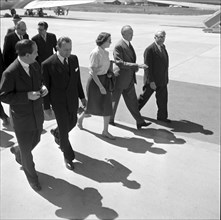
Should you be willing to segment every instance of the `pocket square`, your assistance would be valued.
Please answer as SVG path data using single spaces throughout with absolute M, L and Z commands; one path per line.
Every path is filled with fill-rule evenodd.
M 77 67 L 75 70 L 75 72 L 78 71 L 79 68 Z

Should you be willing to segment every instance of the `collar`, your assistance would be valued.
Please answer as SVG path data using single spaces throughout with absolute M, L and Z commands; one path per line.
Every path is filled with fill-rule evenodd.
M 18 34 L 16 30 L 15 29 L 15 33 L 18 37 L 20 40 L 20 35 Z
M 67 64 L 68 62 L 68 57 L 63 57 L 59 54 L 58 50 L 56 53 L 58 57 L 58 58 L 61 62 L 63 64 L 64 63 L 64 59 L 67 58 Z
M 127 45 L 128 47 L 130 42 L 126 40 L 123 38 L 122 39 Z
M 22 67 L 27 68 L 29 68 L 29 64 L 28 64 L 21 60 L 19 56 L 18 55 L 18 60 L 22 66 Z

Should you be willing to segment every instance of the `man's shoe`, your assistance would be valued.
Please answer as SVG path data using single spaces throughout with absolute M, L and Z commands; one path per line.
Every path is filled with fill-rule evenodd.
M 163 119 L 157 118 L 158 121 L 166 123 L 171 123 L 171 120 L 169 119 Z
M 11 147 L 10 150 L 11 153 L 15 155 L 15 158 L 16 162 L 20 164 L 21 165 L 22 165 L 21 158 L 20 159 L 20 154 L 16 152 L 16 148 L 15 147 Z
M 117 126 L 116 125 L 114 121 L 110 121 L 109 124 L 113 126 Z
M 150 125 L 152 123 L 148 123 L 144 121 L 144 122 L 137 124 L 137 128 L 139 131 L 142 127 L 146 127 Z
M 59 145 L 60 147 L 60 140 L 59 136 L 55 130 L 56 129 L 51 129 L 50 132 L 54 137 L 55 143 Z
M 8 117 L 6 117 L 2 119 L 3 121 L 2 125 L 5 127 L 10 125 L 10 118 Z
M 42 189 L 40 183 L 39 182 L 35 183 L 30 183 L 29 181 L 29 183 L 33 190 L 38 191 L 40 191 Z
M 70 170 L 74 170 L 74 163 L 71 161 L 65 159 L 65 164 L 66 168 Z

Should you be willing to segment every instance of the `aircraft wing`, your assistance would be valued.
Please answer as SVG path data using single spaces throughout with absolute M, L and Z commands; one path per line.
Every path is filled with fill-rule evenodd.
M 151 3 L 170 5 L 179 6 L 181 6 L 197 8 L 213 10 L 220 10 L 220 5 L 207 4 L 203 3 L 205 4 L 197 3 L 186 2 L 172 1 L 156 0 L 146 0 Z
M 27 4 L 24 8 L 25 9 L 33 9 L 44 8 L 48 8 L 67 6 L 73 5 L 84 4 L 94 2 L 94 0 L 68 0 L 70 1 L 66 0 L 63 1 L 59 0 L 60 1 L 52 0 L 53 1 L 48 0 L 37 0 L 33 1 Z

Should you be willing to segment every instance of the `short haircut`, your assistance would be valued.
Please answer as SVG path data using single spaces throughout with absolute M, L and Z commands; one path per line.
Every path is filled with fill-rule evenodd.
M 21 28 L 19 27 L 22 25 L 26 25 L 25 22 L 20 20 L 21 21 L 17 21 L 19 22 L 15 25 L 15 28 L 16 30 Z
M 36 43 L 33 41 L 28 39 L 24 39 L 22 40 L 17 42 L 15 46 L 16 52 L 17 52 L 19 56 L 23 57 L 24 56 L 28 53 L 28 54 L 32 54 L 34 49 L 33 47 Z
M 60 37 L 57 42 L 57 45 L 60 49 L 63 42 L 67 43 L 71 43 L 72 42 L 70 38 L 68 37 Z
M 100 46 L 108 40 L 108 38 L 112 35 L 106 32 L 101 32 L 98 36 L 96 40 L 96 44 L 99 46 Z
M 166 35 L 166 32 L 163 30 L 157 30 L 156 32 L 155 30 L 154 36 L 159 36 L 161 34 Z
M 121 34 L 124 35 L 125 31 L 129 30 L 127 29 L 131 29 L 133 28 L 129 25 L 126 25 L 122 27 L 121 30 Z
M 48 25 L 47 22 L 42 21 L 38 23 L 38 26 L 43 26 L 46 31 L 48 29 Z

